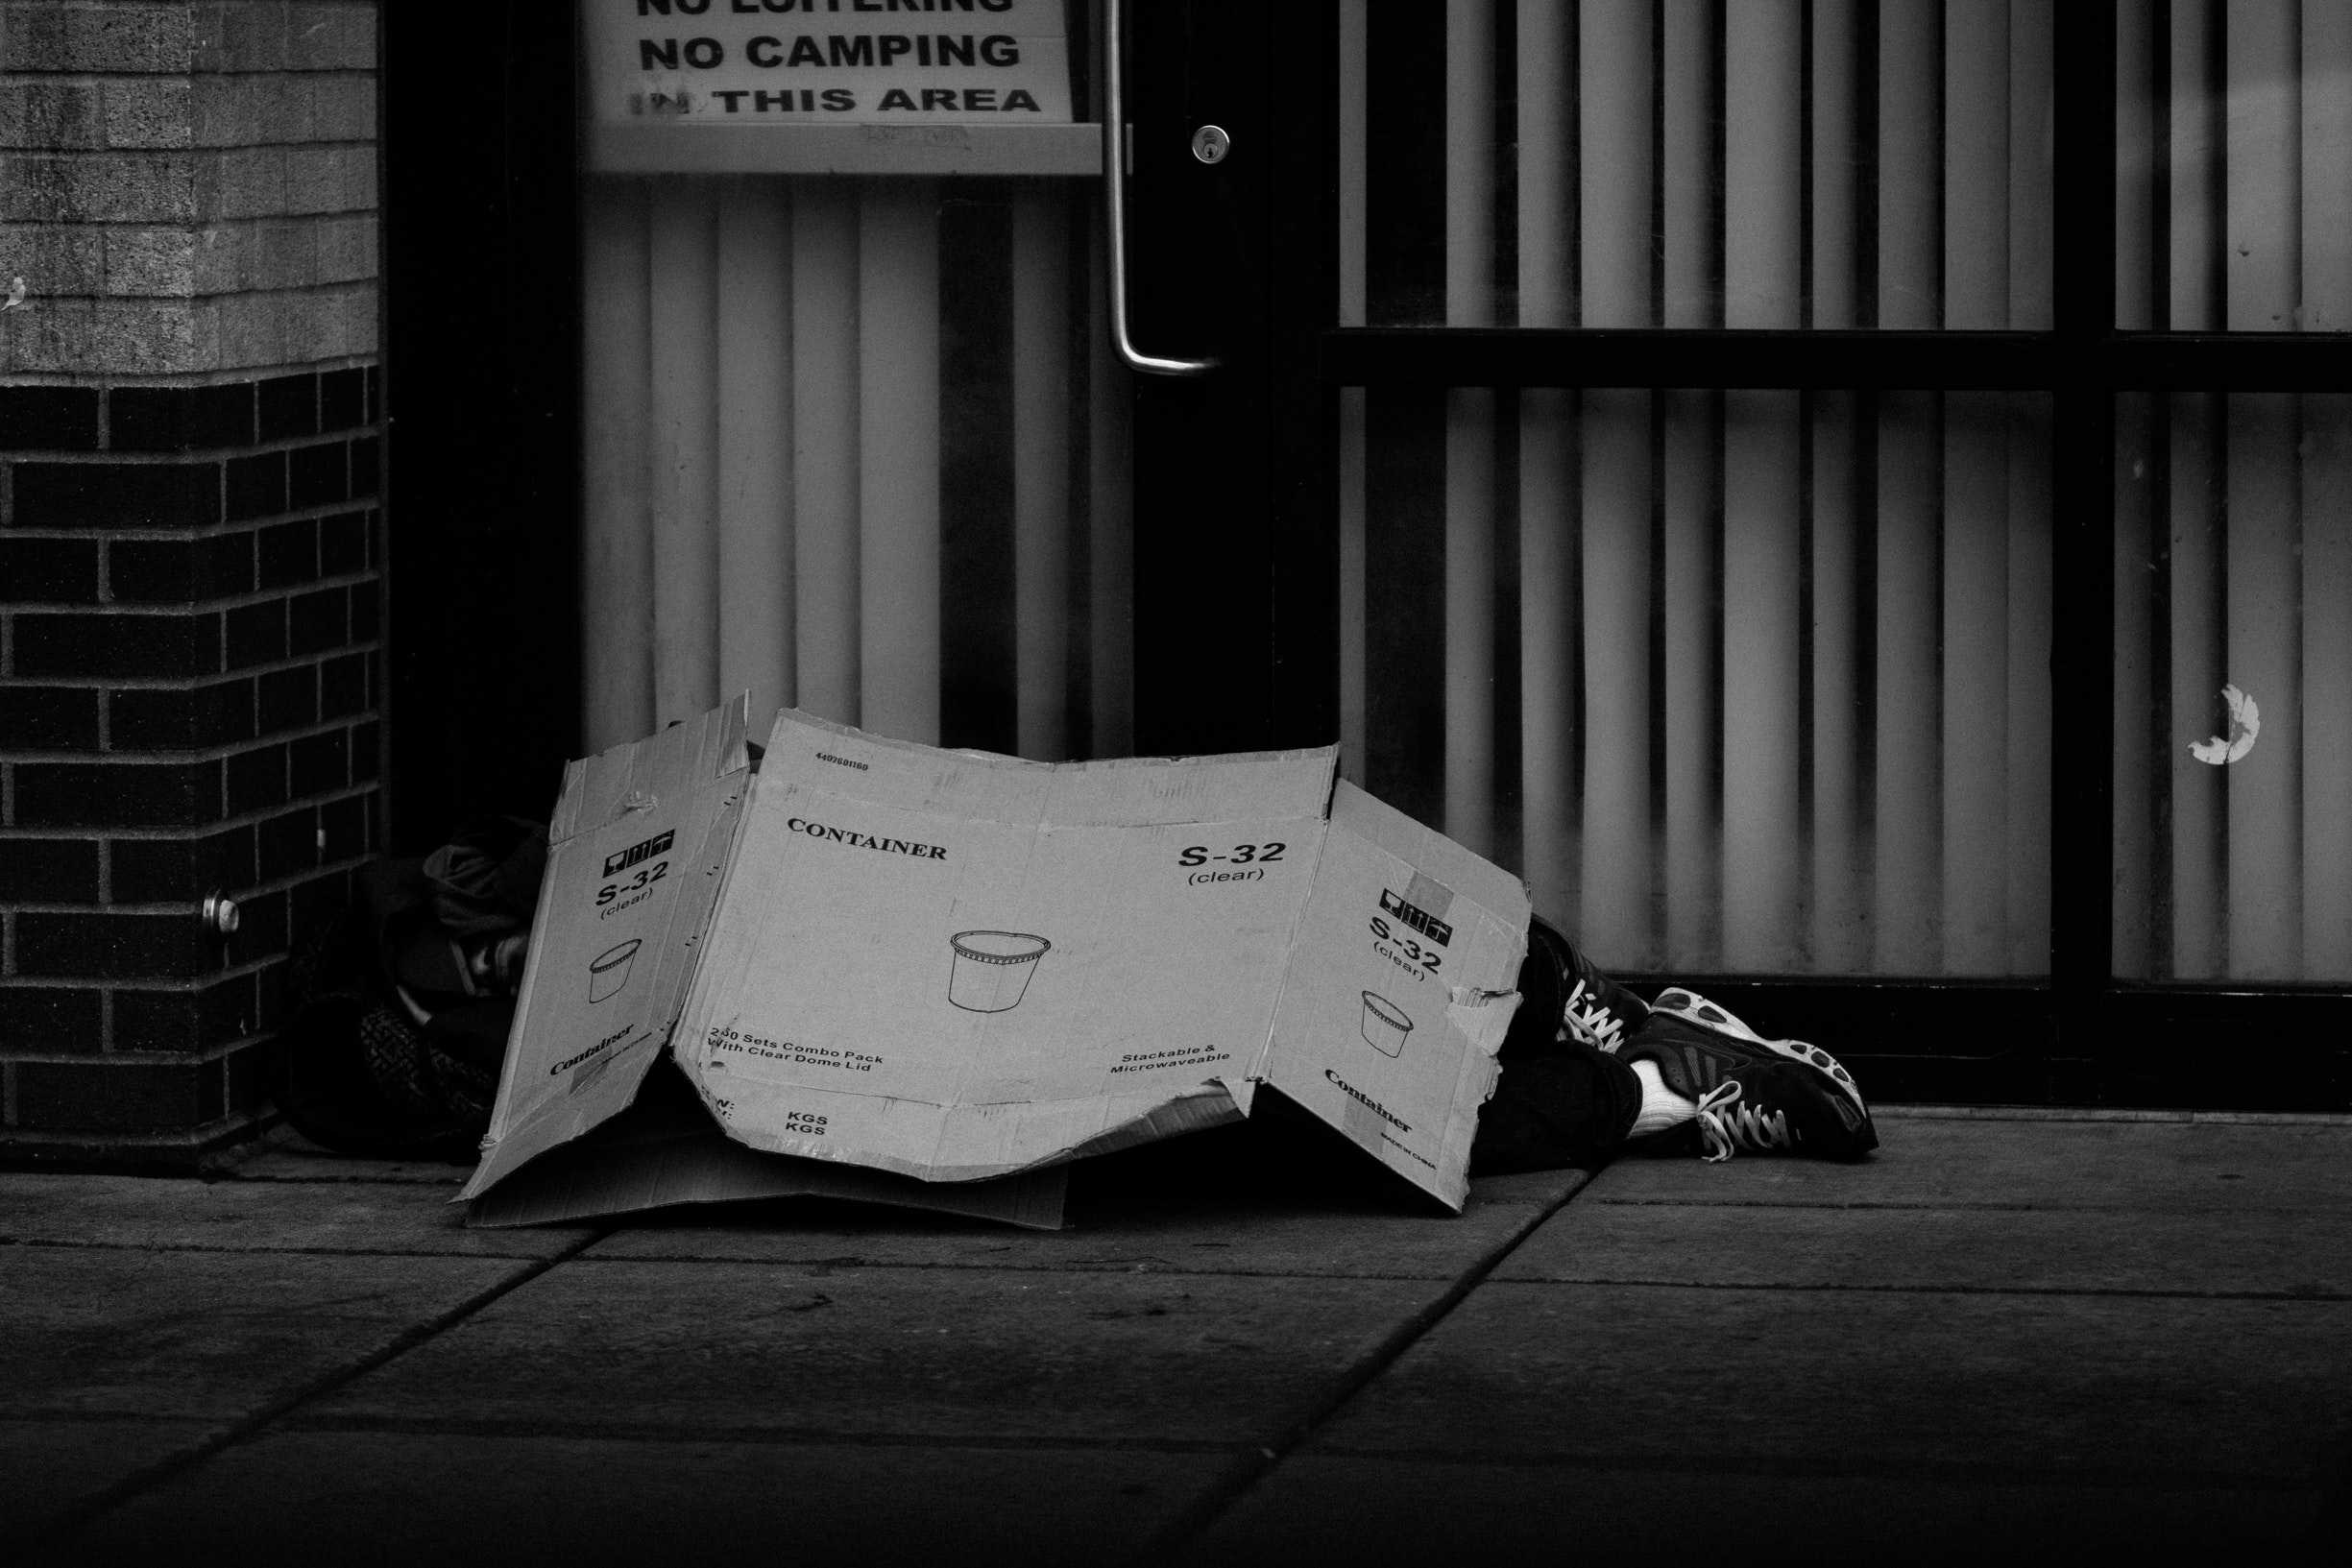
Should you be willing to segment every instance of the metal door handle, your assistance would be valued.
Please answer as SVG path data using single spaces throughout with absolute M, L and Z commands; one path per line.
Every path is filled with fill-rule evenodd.
M 1120 358 L 1134 372 L 1174 376 L 1199 375 L 1216 368 L 1215 358 L 1184 359 L 1147 355 L 1134 347 L 1128 326 L 1125 125 L 1122 63 L 1124 0 L 1104 0 L 1103 36 L 1103 124 L 1107 239 L 1108 314 L 1113 346 Z

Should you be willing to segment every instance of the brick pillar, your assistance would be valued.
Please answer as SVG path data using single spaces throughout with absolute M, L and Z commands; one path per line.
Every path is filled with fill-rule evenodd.
M 351 873 L 376 842 L 381 672 L 375 3 L 136 3 L 0 0 L 0 289 L 18 302 L 0 308 L 0 1155 L 181 1163 L 259 1129 L 265 1033 L 279 1021 L 285 955 L 347 899 Z M 200 918 L 211 894 L 234 900 L 243 923 L 222 940 Z

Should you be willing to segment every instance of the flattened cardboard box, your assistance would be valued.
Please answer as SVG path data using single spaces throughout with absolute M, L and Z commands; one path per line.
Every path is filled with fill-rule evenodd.
M 1271 1084 L 1423 1191 L 1459 1211 L 1479 1108 L 1491 1090 L 1525 940 L 1529 904 L 1520 881 L 1336 777 L 1336 750 L 1053 764 L 896 742 L 788 711 L 778 716 L 757 777 L 747 770 L 740 702 L 569 771 L 530 960 L 485 1156 L 465 1196 L 532 1176 L 522 1166 L 622 1112 L 666 1046 L 719 1133 L 666 1178 L 641 1157 L 631 1180 L 599 1193 L 575 1155 L 561 1194 L 476 1205 L 513 1222 L 711 1196 L 712 1149 L 732 1141 L 727 1169 L 765 1170 L 772 1189 L 948 1206 L 1025 1223 L 1054 1223 L 1066 1162 L 1247 1116 L 1258 1087 Z M 785 1159 L 745 1164 L 744 1148 Z

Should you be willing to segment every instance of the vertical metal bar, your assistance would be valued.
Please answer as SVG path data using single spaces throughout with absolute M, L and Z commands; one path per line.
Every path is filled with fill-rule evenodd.
M 1445 395 L 1444 823 L 1446 833 L 1477 851 L 1492 850 L 1494 793 L 1494 393 L 1487 388 L 1451 388 Z M 1494 323 L 1494 12 L 1490 0 L 1447 0 L 1445 64 L 1445 319 L 1448 326 L 1489 326 Z
M 716 588 L 718 566 L 717 528 L 716 205 L 715 191 L 703 182 L 668 181 L 655 187 L 651 216 L 651 394 L 655 718 L 658 725 L 694 716 L 717 699 Z
M 2048 971 L 2050 951 L 2053 848 L 2050 776 L 2054 702 L 2052 670 L 2055 548 L 2052 535 L 2051 399 L 2042 394 L 2011 394 L 2000 399 L 2007 428 L 2007 687 L 2002 737 L 2005 743 L 2006 843 L 2000 856 L 2007 881 L 2005 973 L 2035 977 Z
M 2302 400 L 2301 518 L 2302 573 L 2301 656 L 2304 715 L 2301 768 L 2303 901 L 2300 979 L 2341 982 L 2352 977 L 2352 399 L 2339 394 L 2309 394 Z
M 1367 585 L 1365 388 L 1339 388 L 1338 429 L 1334 477 L 1337 492 L 1339 687 L 1341 773 L 1361 786 L 1367 782 Z
M 1724 326 L 1735 328 L 1796 328 L 1802 326 L 1804 210 L 1803 42 L 1800 0 L 1751 0 L 1726 8 L 1724 156 L 1725 159 Z
M 2219 688 L 2224 684 L 2222 567 L 2219 464 L 2211 395 L 2189 393 L 2172 396 L 2167 463 L 2170 479 L 2170 761 L 2172 931 L 2172 979 L 2218 978 L 2224 966 L 2221 857 L 2225 847 L 2227 774 L 2194 760 L 2188 748 L 2211 716 L 2220 712 Z
M 1516 107 L 1517 323 L 1523 327 L 1559 327 L 1572 325 L 1572 277 L 1576 241 L 1571 107 L 1574 101 L 1572 14 L 1555 0 L 1517 0 L 1515 43 Z
M 1024 187 L 1014 197 L 1012 233 L 1012 367 L 1016 676 L 1016 722 L 1020 755 L 1052 761 L 1069 756 L 1068 717 L 1071 586 L 1070 430 L 1078 410 L 1071 405 L 1068 195 L 1060 186 Z
M 1480 854 L 1492 851 L 1495 790 L 1494 676 L 1495 606 L 1494 515 L 1495 393 L 1487 388 L 1449 388 L 1445 394 L 1444 475 L 1444 832 Z
M 2119 1037 L 2105 1012 L 2112 981 L 2113 691 L 2113 395 L 2106 376 L 2116 306 L 2116 27 L 2114 3 L 2058 7 L 2053 40 L 2053 75 L 2067 88 L 2052 101 L 2052 323 L 2067 350 L 2051 402 L 2051 602 L 2066 607 L 2049 663 L 2053 724 L 2042 771 L 2049 804 L 2050 910 L 2048 947 L 2059 1044 L 2068 1054 L 2111 1053 Z
M 1583 326 L 1655 326 L 1651 279 L 1653 137 L 1651 0 L 1585 0 L 1578 8 L 1580 171 L 1579 187 Z
M 859 222 L 855 187 L 840 180 L 804 181 L 796 191 L 791 236 L 791 367 L 793 514 L 795 522 L 794 630 L 797 706 L 822 717 L 852 724 L 860 722 L 860 497 Z
M 1339 285 L 1338 326 L 1359 326 L 1367 324 L 1367 197 L 1369 0 L 1339 0 L 1337 27 L 1338 279 Z
M 2007 962 L 2007 700 L 2009 693 L 2008 431 L 2000 394 L 1952 393 L 1945 398 L 1943 441 L 1942 718 L 1941 740 L 1943 943 L 1946 973 L 1986 975 L 1998 974 Z
M 1713 117 L 1712 84 L 1716 44 L 1710 0 L 1663 0 L 1661 47 L 1663 106 L 1660 222 L 1663 243 L 1661 318 L 1668 327 L 1715 326 L 1721 320 L 1715 283 L 1720 249 L 1713 174 L 1718 144 Z
M 2161 676 L 2156 667 L 2155 582 L 2164 559 L 2159 521 L 2167 516 L 2167 500 L 2155 483 L 2159 469 L 2151 435 L 2162 402 L 2144 392 L 2119 396 L 2115 430 L 2112 591 L 2114 638 L 2112 756 L 2113 972 L 2119 978 L 2153 979 L 2157 834 L 2156 788 L 2169 764 L 2151 742 Z
M 2008 326 L 2022 330 L 2049 330 L 2054 324 L 2054 224 L 2052 140 L 2056 81 L 2052 9 L 2048 0 L 2012 0 L 2009 14 L 2008 107 Z
M 1859 37 L 1855 0 L 1813 0 L 1810 73 L 1811 182 L 1811 326 L 1820 328 L 1849 328 L 1857 325 L 1857 299 L 1860 286 L 1856 198 L 1858 104 L 1856 76 Z
M 1719 822 L 1721 669 L 1717 655 L 1721 592 L 1717 525 L 1721 513 L 1721 462 L 1713 393 L 1670 388 L 1663 392 L 1663 585 L 1664 656 L 1662 706 L 1653 719 L 1664 732 L 1665 963 L 1684 972 L 1719 967 L 1720 846 Z
M 1493 8 L 1491 0 L 1445 0 L 1445 324 L 1450 326 L 1487 326 L 1494 325 L 1495 205 Z
M 939 738 L 941 648 L 939 446 L 939 321 L 936 191 L 931 181 L 899 181 L 864 186 L 860 205 L 860 568 L 859 577 L 861 724 L 880 734 L 931 744 Z
M 1580 395 L 1582 455 L 1580 511 L 1584 708 L 1581 847 L 1576 932 L 1597 962 L 1628 970 L 1655 963 L 1650 803 L 1651 397 L 1642 391 L 1588 390 Z M 1652 281 L 1652 0 L 1587 0 L 1578 6 L 1579 223 L 1583 326 L 1656 326 Z
M 1975 0 L 1948 7 L 1944 17 L 1945 146 L 1943 231 L 1945 293 L 1943 326 L 1954 329 L 1997 329 L 2010 326 L 2010 9 L 2005 0 Z
M 2214 101 L 2210 42 L 2213 0 L 2170 0 L 2170 41 L 2169 155 L 2169 295 L 2167 316 L 2158 328 L 2178 331 L 2218 329 L 2221 325 L 2215 310 L 2219 193 L 2215 187 L 2220 107 Z
M 777 708 L 790 704 L 794 696 L 791 434 L 790 252 L 788 197 L 782 181 L 744 181 L 728 188 L 718 213 L 717 311 L 718 532 L 717 620 L 720 695 L 750 690 L 750 735 L 765 736 Z
M 1938 119 L 1939 0 L 1882 0 L 1879 62 L 1879 258 L 1878 326 L 1894 329 L 1931 329 L 1943 324 L 1936 281 L 1942 234 L 1937 194 L 1940 184 Z
M 1726 394 L 1724 458 L 1722 711 L 1723 893 L 1723 959 L 1734 970 L 1786 971 L 1802 963 L 1799 760 L 1806 739 L 1800 718 L 1802 532 L 1800 526 L 1799 397 L 1793 392 L 1739 391 Z M 1815 601 L 1838 585 L 1817 585 Z
M 1806 739 L 1800 722 L 1801 627 L 1800 406 L 1795 393 L 1737 391 L 1726 395 L 1724 422 L 1722 613 L 1722 962 L 1734 970 L 1790 970 L 1802 964 L 1799 762 Z M 1774 0 L 1725 9 L 1725 326 L 1736 328 L 1795 328 L 1803 326 L 1803 32 L 1797 0 Z
M 1588 390 L 1582 394 L 1581 575 L 1585 710 L 1578 936 L 1599 964 L 1636 970 L 1655 963 L 1650 800 L 1651 395 L 1642 391 Z
M 2226 9 L 2225 236 L 2227 330 L 2283 332 L 2297 326 L 2296 294 L 2300 275 L 2298 161 L 2296 151 L 2296 0 L 2231 0 Z M 2342 184 L 2340 168 L 2330 178 Z
M 1937 519 L 1937 402 L 1931 396 L 1904 393 L 1881 398 L 1878 467 L 1875 936 L 1874 969 L 1882 973 L 1924 975 L 1941 971 L 1940 802 L 1939 549 Z
M 1519 393 L 1519 725 L 1522 865 L 1540 915 L 1572 929 L 1576 879 L 1575 632 L 1577 621 L 1573 399 L 1562 389 L 1529 387 Z M 1524 328 L 1572 326 L 1577 225 L 1572 109 L 1575 97 L 1573 11 L 1551 0 L 1517 0 L 1515 47 L 1517 142 L 1517 320 Z
M 1862 973 L 1870 964 L 1870 899 L 1865 885 L 1862 692 L 1865 606 L 1858 595 L 1857 398 L 1850 392 L 1817 394 L 1812 409 L 1811 556 L 1813 619 L 1808 656 L 1812 682 L 1811 957 L 1814 970 L 1835 974 Z
M 2160 128 L 2153 94 L 2155 68 L 2155 26 L 2149 4 L 2127 0 L 2116 7 L 2117 21 L 2115 137 L 2118 145 L 2117 186 L 2114 226 L 2116 311 L 2114 326 L 2123 330 L 2148 330 L 2156 326 L 2153 258 L 2164 237 L 2155 232 Z
M 2300 314 L 2297 324 L 2302 330 L 2335 332 L 2352 329 L 2352 183 L 2343 174 L 2352 157 L 2352 6 L 2314 4 L 2302 8 L 2300 44 Z
M 1088 400 L 1088 609 L 1089 751 L 1096 757 L 1130 756 L 1134 747 L 1134 624 L 1131 422 L 1135 389 L 1132 376 L 1111 349 L 1107 321 L 1106 257 L 1090 251 Z
M 1525 388 L 1519 393 L 1519 599 L 1521 796 L 1523 801 L 1522 863 L 1540 915 L 1563 925 L 1573 924 L 1576 854 L 1574 631 L 1576 624 L 1574 406 L 1569 394 L 1557 388 Z
M 2296 977 L 2301 959 L 2300 726 L 2302 700 L 2297 665 L 2302 593 L 2297 563 L 2301 527 L 2297 514 L 2299 422 L 2292 395 L 2234 393 L 2227 398 L 2227 678 L 2260 705 L 2260 736 L 2255 747 L 2228 767 L 2228 971 L 2233 977 L 2283 980 Z M 2233 316 L 2243 297 L 2233 277 Z
M 591 753 L 644 736 L 655 728 L 652 679 L 652 541 L 646 445 L 650 385 L 649 257 L 646 187 L 639 181 L 594 180 L 582 189 L 583 386 L 591 390 L 583 410 L 582 665 L 584 739 Z

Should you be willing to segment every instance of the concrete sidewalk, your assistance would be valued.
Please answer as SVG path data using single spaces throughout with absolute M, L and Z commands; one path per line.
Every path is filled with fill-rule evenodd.
M 1054 1235 L 812 1203 L 530 1232 L 467 1231 L 447 1202 L 462 1171 L 264 1151 L 217 1181 L 0 1173 L 0 1532 L 15 1560 L 470 1561 L 781 1560 L 831 1553 L 847 1562 L 1418 1562 L 1989 1556 L 2264 1554 L 2340 1560 L 2352 1433 L 2352 1122 L 1976 1118 L 1893 1110 L 1869 1164 L 1621 1162 L 1586 1186 L 1571 1172 L 1482 1181 L 1465 1218 L 1435 1218 L 1222 1132 L 1137 1152 L 1074 1174 L 1074 1228 Z

